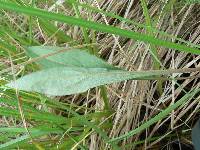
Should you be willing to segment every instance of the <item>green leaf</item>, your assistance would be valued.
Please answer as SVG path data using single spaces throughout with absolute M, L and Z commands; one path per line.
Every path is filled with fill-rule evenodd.
M 60 53 L 44 58 L 37 62 L 39 64 L 43 67 L 45 68 L 60 67 L 64 67 L 62 66 L 69 67 L 75 67 L 94 68 L 101 68 L 118 69 L 111 65 L 110 65 L 101 59 L 88 53 L 84 50 L 77 49 L 73 49 L 65 52 Z M 42 56 L 50 54 L 63 49 L 67 49 L 65 47 L 47 46 L 33 46 L 27 48 L 27 54 L 31 57 L 33 58 L 38 57 L 42 57 Z
M 89 89 L 98 86 L 126 80 L 131 79 L 139 79 L 147 77 L 152 77 L 153 75 L 157 75 L 161 74 L 161 71 L 153 72 L 155 71 L 149 71 L 148 73 L 144 72 L 131 72 L 120 70 L 111 70 L 104 68 L 90 68 L 68 67 L 57 67 L 55 68 L 51 68 L 39 71 L 25 76 L 21 78 L 14 82 L 14 81 L 8 84 L 7 85 L 7 86 L 21 90 L 38 92 L 50 95 L 67 95 L 84 92 Z

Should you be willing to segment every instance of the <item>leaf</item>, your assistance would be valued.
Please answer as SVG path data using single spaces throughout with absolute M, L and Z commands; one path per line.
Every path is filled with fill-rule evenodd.
M 196 150 L 200 150 L 200 119 L 199 119 L 192 130 L 192 139 L 195 149 Z
M 7 86 L 21 90 L 38 92 L 50 95 L 55 95 L 59 96 L 63 95 L 67 95 L 84 92 L 89 89 L 98 86 L 126 80 L 133 79 L 141 79 L 147 77 L 152 77 L 153 75 L 157 75 L 161 74 L 159 71 L 155 72 L 131 72 L 120 70 L 111 70 L 104 68 L 89 68 L 69 67 L 58 67 L 54 68 L 51 68 L 39 71 L 25 76 L 19 79 L 15 82 L 14 81 L 8 84 L 7 85 Z
M 73 49 L 65 52 L 60 53 L 44 58 L 37 62 L 39 64 L 44 68 L 61 67 L 65 66 L 70 67 L 75 67 L 94 68 L 100 68 L 119 69 L 115 67 L 111 65 L 110 65 L 101 59 L 97 57 L 90 54 L 84 50 L 77 49 Z M 27 48 L 27 54 L 31 57 L 33 58 L 38 57 L 42 57 L 42 56 L 50 54 L 63 49 L 67 49 L 65 47 L 47 46 L 33 46 Z

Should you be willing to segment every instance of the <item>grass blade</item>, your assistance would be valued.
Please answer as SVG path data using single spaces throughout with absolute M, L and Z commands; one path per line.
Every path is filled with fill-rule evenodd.
M 54 20 L 69 24 L 70 25 L 76 25 L 82 27 L 91 29 L 108 33 L 119 35 L 123 37 L 129 38 L 146 42 L 159 46 L 163 46 L 168 48 L 175 49 L 177 50 L 195 54 L 200 54 L 200 52 L 198 48 L 194 48 L 184 45 L 158 39 L 148 35 L 126 30 L 111 26 L 98 23 L 90 21 L 86 21 L 86 20 L 69 16 L 67 16 L 60 14 L 49 12 L 39 9 L 30 7 L 26 7 L 14 4 L 15 3 L 9 3 L 1 0 L 0 7 L 1 9 L 10 10 L 16 12 L 23 13 L 28 15 L 35 16 L 47 19 Z
M 194 90 L 184 96 L 174 104 L 172 105 L 171 105 L 164 110 L 162 111 L 154 117 L 137 128 L 123 135 L 116 138 L 113 138 L 113 139 L 109 141 L 109 143 L 116 142 L 121 140 L 126 139 L 146 129 L 155 123 L 164 118 L 174 110 L 178 107 L 182 105 L 186 102 L 187 102 L 187 100 L 193 97 L 196 93 L 200 92 L 200 89 L 195 89 L 197 90 Z

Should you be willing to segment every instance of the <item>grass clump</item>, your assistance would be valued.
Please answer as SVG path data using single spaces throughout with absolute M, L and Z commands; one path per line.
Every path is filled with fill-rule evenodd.
M 0 63 L 0 81 L 1 85 L 0 106 L 0 149 L 158 149 L 175 148 L 173 142 L 178 141 L 179 148 L 184 145 L 191 146 L 191 129 L 196 121 L 199 110 L 199 84 L 198 80 L 199 74 L 199 42 L 197 20 L 199 14 L 196 10 L 197 4 L 189 5 L 171 0 L 164 2 L 141 0 L 120 2 L 116 1 L 94 1 L 90 2 L 73 0 L 67 1 L 41 1 L 37 0 L 27 1 L 23 0 L 17 1 L 5 1 L 0 2 Z

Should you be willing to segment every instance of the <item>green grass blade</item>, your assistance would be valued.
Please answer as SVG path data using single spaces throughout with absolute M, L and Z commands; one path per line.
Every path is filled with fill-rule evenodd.
M 186 41 L 173 35 L 167 33 L 163 31 L 161 31 L 155 28 L 147 26 L 144 24 L 139 23 L 135 21 L 131 20 L 127 18 L 124 18 L 118 15 L 111 12 L 109 12 L 102 10 L 99 9 L 87 4 L 78 2 L 78 1 L 73 0 L 69 0 L 67 1 L 66 2 L 66 3 L 73 4 L 75 4 L 82 7 L 87 9 L 87 10 L 103 14 L 103 15 L 118 19 L 119 20 L 126 23 L 134 25 L 141 28 L 147 29 L 151 29 L 153 32 L 158 33 L 163 36 L 167 37 L 172 38 L 178 41 L 186 44 L 193 47 L 197 47 L 200 48 L 200 46 L 196 44 L 194 44 L 188 41 Z M 173 2 L 168 2 L 170 3 L 168 7 L 172 6 L 173 4 Z M 175 0 L 174 0 L 172 1 L 177 1 Z M 166 11 L 168 11 L 167 9 Z
M 140 0 L 143 11 L 143 13 L 145 17 L 146 26 L 150 28 L 147 28 L 147 32 L 150 36 L 154 36 L 152 29 L 152 25 L 150 16 L 148 10 L 147 5 L 145 0 Z M 150 52 L 152 56 L 153 60 L 153 63 L 154 69 L 159 69 L 160 67 L 161 62 L 160 61 L 158 54 L 157 49 L 155 46 L 150 44 Z
M 76 25 L 78 26 L 87 28 L 108 33 L 119 35 L 123 37 L 129 38 L 146 42 L 159 46 L 163 46 L 168 48 L 175 49 L 181 51 L 187 52 L 195 54 L 200 54 L 200 52 L 198 48 L 195 48 L 189 47 L 185 45 L 175 43 L 155 38 L 154 37 L 139 33 L 122 29 L 115 27 L 102 24 L 90 21 L 86 21 L 86 20 L 69 16 L 65 16 L 61 14 L 51 13 L 53 12 L 48 12 L 43 10 L 30 7 L 26 7 L 17 5 L 13 3 L 9 3 L 1 0 L 0 7 L 1 9 L 10 10 L 16 12 L 23 13 L 28 15 L 35 16 L 47 19 L 54 20 L 55 20 L 72 25 Z
M 49 21 L 44 19 L 39 19 L 38 21 L 40 25 L 40 26 L 49 37 L 53 36 L 52 35 L 56 37 L 58 39 L 58 43 L 62 43 L 71 42 L 72 40 L 72 38 L 66 34 L 61 30 L 54 25 Z
M 196 89 L 185 95 L 179 100 L 178 100 L 175 104 L 171 105 L 164 110 L 162 111 L 154 117 L 137 128 L 121 136 L 114 138 L 109 141 L 109 143 L 116 142 L 121 140 L 126 139 L 146 129 L 155 123 L 164 118 L 168 115 L 174 110 L 178 107 L 185 104 L 186 101 L 187 103 L 187 100 L 191 98 L 196 94 L 199 92 L 200 92 L 200 89 Z
M 0 145 L 0 149 L 9 149 L 11 147 L 16 146 L 21 142 L 26 141 L 30 139 L 30 135 L 24 135 L 20 136 L 15 139 L 9 141 L 5 143 Z M 64 132 L 58 129 L 50 129 L 46 128 L 45 130 L 45 128 L 39 129 L 30 129 L 29 127 L 29 130 L 31 134 L 32 137 L 37 137 L 45 135 L 52 133 L 61 133 Z M 22 133 L 22 131 L 26 132 L 25 129 L 19 128 L 0 128 L 0 131 L 3 132 L 8 131 L 14 133 L 12 132 L 16 133 L 21 131 Z

